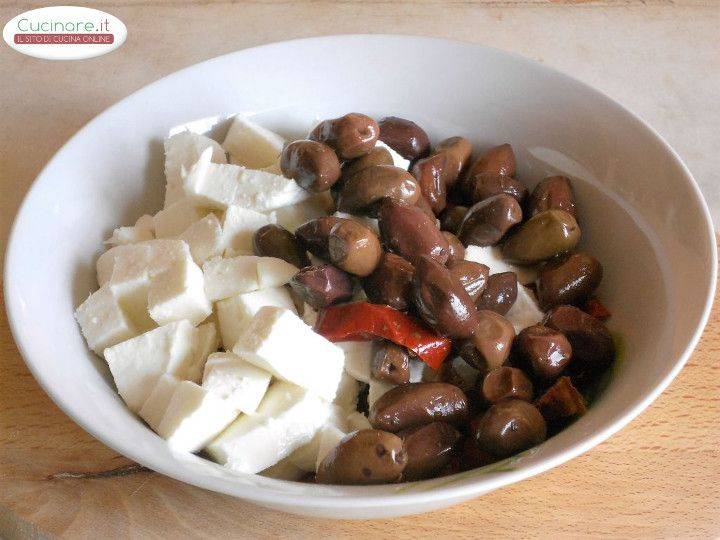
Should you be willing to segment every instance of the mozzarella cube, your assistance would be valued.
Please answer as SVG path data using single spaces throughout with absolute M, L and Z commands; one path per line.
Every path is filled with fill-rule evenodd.
M 275 306 L 295 310 L 294 303 L 290 294 L 285 287 L 274 287 L 241 294 L 215 302 L 223 347 L 230 351 L 250 321 L 263 306 Z
M 233 203 L 240 206 L 262 212 L 267 212 L 298 203 L 310 198 L 310 193 L 301 188 L 294 180 L 285 178 L 284 176 L 260 170 L 244 169 L 238 180 L 238 186 Z
M 348 427 L 345 417 L 346 413 L 339 407 L 335 405 L 330 405 L 330 413 L 325 424 L 314 436 L 308 443 L 296 449 L 287 459 L 291 461 L 300 468 L 308 472 L 314 472 L 316 467 L 321 441 L 321 433 L 325 426 L 331 426 L 340 431 L 345 431 Z
M 180 380 L 174 376 L 169 374 L 163 374 L 157 381 L 152 391 L 144 403 L 138 414 L 155 432 L 158 432 L 160 424 L 166 412 L 173 394 L 180 383 Z
M 529 288 L 518 283 L 518 290 L 515 302 L 505 316 L 513 325 L 516 333 L 517 334 L 525 328 L 540 323 L 544 317 L 544 312 L 540 309 L 534 294 Z
M 523 284 L 533 282 L 537 276 L 537 271 L 535 268 L 519 266 L 511 264 L 503 260 L 501 247 L 491 246 L 482 247 L 473 245 L 468 245 L 465 251 L 465 260 L 471 261 L 487 265 L 490 270 L 490 274 L 509 272 L 515 272 L 519 282 Z
M 232 163 L 256 169 L 272 166 L 277 160 L 282 150 L 285 141 L 281 136 L 251 121 L 242 115 L 235 115 L 222 145 L 229 155 Z
M 176 238 L 195 222 L 203 218 L 209 213 L 208 209 L 200 206 L 188 199 L 183 199 L 157 212 L 153 217 L 156 238 Z
M 227 401 L 236 409 L 247 414 L 255 413 L 267 389 L 272 377 L 270 373 L 251 364 L 241 357 L 232 353 L 213 353 L 208 359 L 204 370 L 202 386 L 219 397 Z
M 239 179 L 245 168 L 234 165 L 220 165 L 212 163 L 212 152 L 208 149 L 203 152 L 195 164 L 189 170 L 183 171 L 182 183 L 185 195 L 197 204 L 224 210 L 230 205 L 234 203 L 239 185 Z
M 274 465 L 260 472 L 259 474 L 266 477 L 271 478 L 290 481 L 296 481 L 302 479 L 308 472 L 295 465 L 289 458 L 285 458 Z
M 357 411 L 351 413 L 346 417 L 346 421 L 348 426 L 348 432 L 354 431 L 358 431 L 364 429 L 371 429 L 372 427 L 369 422 L 368 418 L 362 413 Z
M 329 191 L 311 195 L 308 199 L 293 205 L 283 207 L 273 211 L 278 224 L 294 233 L 298 227 L 309 221 L 329 214 L 333 211 L 334 203 Z
M 336 396 L 333 403 L 349 414 L 357 409 L 358 399 L 361 387 L 359 382 L 345 372 L 343 372 L 340 383 L 338 387 Z
M 170 137 L 164 141 L 165 155 L 165 171 L 166 183 L 165 208 L 185 197 L 181 173 L 183 169 L 187 171 L 198 161 L 203 151 L 211 148 L 209 159 L 216 163 L 226 163 L 225 151 L 217 142 L 201 134 L 184 131 Z
M 151 249 L 149 243 L 144 242 L 139 244 L 120 245 L 111 248 L 100 255 L 96 263 L 97 278 L 99 286 L 102 286 L 109 282 L 118 261 L 122 261 L 128 265 L 144 268 L 149 264 L 151 253 Z
M 88 297 L 76 310 L 75 317 L 81 328 L 82 333 L 91 349 L 101 356 L 105 349 L 131 338 L 139 333 L 139 332 L 121 308 L 120 304 L 109 286 L 105 285 Z
M 218 352 L 219 342 L 219 338 L 215 322 L 208 322 L 197 327 L 192 360 L 187 366 L 182 375 L 183 379 L 190 380 L 199 384 L 202 379 L 203 373 L 208 357 L 212 354 Z
M 205 290 L 209 301 L 216 301 L 243 293 L 255 291 L 259 288 L 257 267 L 259 257 L 253 256 L 239 256 L 231 259 L 215 258 L 206 261 L 203 265 L 203 271 L 205 278 Z
M 308 443 L 319 429 L 326 421 L 330 413 L 330 405 L 315 394 L 307 390 L 283 381 L 278 381 L 270 387 L 261 403 L 257 413 L 253 415 L 242 415 L 205 448 L 208 453 L 215 461 L 236 471 L 246 473 L 256 473 L 264 470 L 285 458 L 296 449 Z
M 376 235 L 380 235 L 379 228 L 379 221 L 378 219 L 365 216 L 359 216 L 339 211 L 336 211 L 332 216 L 345 219 L 351 219 L 359 222 L 371 229 Z
M 153 320 L 162 325 L 179 320 L 189 320 L 192 324 L 197 325 L 210 315 L 212 307 L 205 293 L 203 271 L 189 258 L 174 265 L 165 271 L 152 278 L 148 292 L 148 307 L 149 313 Z
M 380 397 L 393 388 L 398 385 L 385 381 L 379 380 L 371 376 L 369 383 L 368 400 L 368 405 L 371 407 Z
M 389 146 L 382 141 L 378 140 L 375 146 L 385 148 L 390 154 L 393 160 L 393 165 L 402 169 L 408 170 L 410 165 L 410 161 L 404 158 L 397 152 Z
M 226 257 L 230 257 L 238 255 L 253 255 L 253 237 L 255 232 L 262 227 L 269 224 L 274 223 L 274 218 L 262 213 L 235 205 L 231 205 L 226 211 L 222 227 L 224 252 Z
M 166 439 L 171 449 L 179 451 L 196 452 L 203 448 L 235 420 L 238 415 L 238 411 L 224 400 L 191 381 L 182 381 L 176 389 L 168 405 L 167 410 L 158 428 L 158 434 Z
M 148 268 L 148 258 L 149 250 L 136 257 L 130 256 L 117 258 L 114 265 L 111 276 L 106 286 L 110 288 L 126 315 L 137 329 L 139 334 L 157 326 L 148 313 L 147 297 L 150 283 Z
M 315 465 L 315 470 L 319 469 L 320 465 L 325 458 L 342 440 L 347 434 L 343 431 L 332 425 L 327 425 L 320 429 L 317 455 Z
M 233 352 L 242 356 L 255 365 L 270 372 L 277 377 L 307 389 L 330 401 L 334 399 L 343 372 L 344 356 L 342 350 L 312 330 L 292 310 L 275 307 L 264 307 L 259 310 L 233 348 Z
M 257 262 L 258 288 L 262 289 L 281 286 L 287 284 L 295 275 L 299 270 L 297 267 L 281 259 L 273 257 L 258 257 Z
M 134 412 L 138 412 L 152 391 L 159 377 L 165 373 L 178 375 L 184 373 L 193 360 L 194 344 L 197 335 L 196 330 L 188 321 L 179 321 L 155 329 L 107 348 L 104 353 L 119 393 L 130 409 Z
M 183 240 L 177 239 L 156 239 L 145 243 L 150 249 L 150 254 L 148 271 L 151 278 L 167 270 L 178 263 L 191 259 L 189 247 Z
M 212 257 L 220 256 L 223 251 L 223 245 L 222 228 L 220 222 L 215 214 L 209 213 L 202 219 L 189 226 L 179 237 L 179 238 L 187 243 L 193 260 L 196 264 L 200 265 Z
M 372 359 L 375 349 L 375 341 L 349 341 L 336 343 L 339 348 L 341 348 L 344 354 L 344 369 L 351 377 L 360 382 L 369 383 L 371 378 L 371 367 Z
M 142 215 L 136 222 L 134 226 L 116 228 L 109 239 L 103 243 L 112 246 L 124 245 L 138 243 L 142 241 L 155 239 L 153 217 L 148 215 Z

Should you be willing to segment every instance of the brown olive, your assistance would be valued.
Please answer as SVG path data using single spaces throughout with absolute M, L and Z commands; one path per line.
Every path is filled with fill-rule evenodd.
M 464 393 L 456 386 L 440 382 L 424 382 L 422 383 L 412 383 L 396 386 L 384 394 L 371 406 L 368 419 L 374 428 L 394 432 L 430 423 L 436 421 L 441 421 L 456 425 L 461 425 L 467 420 L 468 408 L 467 399 Z
M 444 422 L 433 422 L 426 425 L 410 429 L 401 433 L 403 444 L 407 457 L 407 463 L 403 472 L 403 478 L 408 481 L 418 480 L 435 476 L 451 460 L 455 448 L 461 436 L 457 429 L 451 425 Z
M 520 202 L 527 196 L 527 190 L 523 184 L 516 180 L 508 176 L 499 174 L 481 172 L 465 180 L 465 186 L 467 191 L 466 196 L 474 203 L 478 202 L 503 193 L 512 196 Z
M 564 376 L 558 379 L 541 397 L 536 400 L 535 404 L 545 419 L 547 423 L 555 426 L 562 421 L 584 414 L 586 411 L 586 404 L 584 398 L 572 383 L 570 377 Z
M 388 165 L 376 165 L 364 169 L 354 174 L 344 182 L 338 195 L 338 210 L 351 213 L 362 212 L 373 216 L 377 211 L 378 203 L 384 198 L 390 198 L 395 200 L 404 201 L 410 204 L 415 204 L 421 196 L 420 188 L 413 176 L 408 172 L 400 168 Z
M 457 235 L 459 231 L 462 222 L 469 209 L 468 207 L 457 205 L 447 207 L 440 217 L 441 223 L 441 229 Z
M 543 310 L 547 310 L 556 305 L 565 304 L 579 304 L 587 300 L 600 283 L 603 275 L 602 265 L 592 256 L 584 252 L 576 252 L 545 264 L 540 271 L 536 282 L 537 288 L 537 295 L 540 306 Z
M 433 151 L 433 154 L 445 153 L 449 155 L 456 167 L 456 172 L 452 175 L 448 175 L 447 186 L 450 187 L 455 183 L 461 173 L 466 169 L 469 164 L 472 151 L 472 145 L 468 139 L 459 136 L 455 136 L 443 140 L 437 144 Z
M 371 429 L 365 429 L 353 433 L 343 438 L 337 446 L 329 452 L 319 465 L 317 472 L 317 482 L 321 484 L 365 485 L 391 483 L 399 481 L 407 461 L 402 439 L 396 435 L 383 431 Z
M 374 165 L 393 165 L 393 159 L 387 148 L 379 146 L 373 148 L 370 152 L 358 158 L 344 163 L 342 167 L 342 178 L 346 179 L 354 174 Z
M 327 264 L 318 266 L 308 266 L 299 271 L 292 279 L 290 283 L 293 290 L 301 299 L 316 309 L 322 308 L 334 304 L 350 300 L 353 295 L 353 285 L 349 275 L 335 266 Z
M 544 324 L 563 333 L 571 345 L 573 353 L 573 359 L 568 369 L 573 375 L 586 373 L 593 375 L 600 373 L 611 364 L 615 356 L 615 346 L 611 335 L 602 322 L 573 306 L 564 305 L 553 308 L 545 317 Z
M 483 373 L 500 366 L 507 360 L 511 351 L 511 347 L 515 334 L 513 325 L 503 316 L 488 310 L 478 310 L 478 323 L 470 339 L 461 346 L 460 353 L 464 360 Z
M 408 383 L 410 374 L 409 367 L 410 356 L 407 349 L 391 342 L 383 342 L 375 351 L 372 359 L 371 368 L 371 373 L 376 379 L 386 381 L 397 384 L 403 384 Z
M 477 311 L 473 301 L 463 286 L 450 272 L 446 267 L 427 256 L 420 256 L 415 266 L 415 274 L 413 278 L 413 289 L 415 305 L 419 313 L 426 323 L 443 335 L 453 338 L 465 338 L 470 336 L 478 324 Z
M 522 221 L 522 211 L 518 202 L 515 198 L 505 194 L 500 194 L 477 203 L 470 208 L 461 224 L 458 236 L 465 245 L 490 246 L 498 243 L 511 227 Z
M 385 199 L 381 205 L 378 216 L 380 232 L 383 243 L 386 247 L 412 262 L 418 257 L 425 255 L 437 261 L 442 264 L 446 263 L 450 255 L 448 241 L 437 227 L 435 220 L 430 218 L 418 207 L 390 199 Z
M 531 401 L 533 397 L 533 387 L 532 383 L 522 370 L 508 366 L 502 366 L 489 371 L 482 382 L 482 394 L 486 401 L 490 403 L 496 403 L 507 398 L 514 398 L 526 401 Z
M 279 258 L 299 268 L 302 268 L 310 264 L 306 251 L 296 236 L 286 229 L 278 225 L 270 224 L 259 228 L 253 235 L 253 250 L 256 256 L 273 257 Z
M 333 227 L 343 219 L 332 216 L 322 216 L 322 217 L 312 220 L 299 227 L 296 231 L 295 234 L 306 250 L 323 259 L 329 259 L 328 248 L 328 238 Z
M 382 252 L 379 239 L 371 229 L 358 221 L 351 219 L 342 219 L 333 226 L 328 237 L 328 253 L 329 261 L 349 273 L 362 277 L 366 276 L 373 272 L 379 262 Z
M 572 356 L 572 347 L 568 340 L 560 331 L 543 325 L 538 324 L 523 329 L 518 335 L 513 345 L 514 358 L 524 366 L 528 367 L 531 372 L 539 379 L 546 382 L 551 381 L 557 378 L 570 361 Z
M 501 315 L 505 315 L 514 304 L 517 298 L 518 286 L 516 273 L 512 272 L 504 272 L 490 275 L 487 281 L 485 289 L 476 303 L 477 308 L 493 311 Z
M 415 205 L 417 207 L 427 216 L 431 219 L 433 223 L 437 222 L 435 214 L 432 209 L 429 203 L 425 197 L 421 195 L 416 202 Z
M 546 178 L 538 183 L 528 199 L 527 204 L 527 215 L 530 217 L 547 210 L 562 210 L 570 214 L 577 219 L 575 200 L 573 191 L 569 179 L 564 176 L 555 176 Z
M 510 176 L 514 176 L 516 169 L 516 164 L 515 155 L 510 144 L 506 143 L 492 148 L 479 157 L 472 165 L 468 172 L 468 179 L 479 173 L 489 173 Z
M 458 263 L 464 261 L 465 252 L 465 248 L 457 236 L 448 231 L 442 231 L 443 236 L 446 238 L 449 248 L 449 257 L 446 264 L 449 266 L 455 263 Z
M 555 256 L 574 249 L 580 240 L 581 232 L 576 220 L 569 213 L 559 210 L 550 210 L 537 214 L 524 223 L 512 234 L 508 237 L 503 246 L 503 256 L 507 261 L 523 264 L 532 264 L 549 259 Z
M 437 215 L 445 209 L 447 198 L 448 175 L 455 174 L 455 165 L 449 155 L 444 153 L 440 153 L 417 161 L 412 165 L 411 172 L 419 184 L 422 194 L 427 200 L 433 212 Z
M 337 156 L 332 148 L 320 142 L 309 140 L 299 140 L 291 143 L 283 149 L 280 160 L 280 168 L 285 177 L 292 179 L 304 189 L 313 192 L 321 192 L 326 191 L 332 187 L 340 177 L 340 163 Z
M 393 116 L 382 118 L 379 123 L 380 131 L 380 140 L 392 148 L 407 160 L 414 160 L 423 157 L 429 152 L 430 148 L 429 138 L 424 130 L 414 122 L 409 120 Z
M 486 265 L 470 261 L 461 260 L 448 265 L 449 271 L 455 278 L 459 280 L 473 301 L 477 300 L 484 290 L 489 276 L 489 269 Z
M 310 139 L 324 143 L 334 149 L 339 157 L 343 159 L 354 159 L 370 152 L 377 142 L 379 131 L 378 123 L 374 119 L 359 113 L 350 113 L 341 117 L 323 121 L 314 128 L 309 137 Z
M 395 254 L 384 252 L 374 272 L 365 278 L 363 282 L 363 288 L 369 300 L 374 303 L 385 304 L 402 311 L 407 310 L 410 304 L 412 296 L 412 280 L 414 273 L 414 268 L 412 264 L 403 258 Z
M 477 423 L 474 435 L 480 449 L 501 458 L 509 456 L 530 448 L 544 441 L 547 434 L 546 423 L 536 407 L 529 403 L 518 399 L 507 399 L 493 405 L 486 411 Z

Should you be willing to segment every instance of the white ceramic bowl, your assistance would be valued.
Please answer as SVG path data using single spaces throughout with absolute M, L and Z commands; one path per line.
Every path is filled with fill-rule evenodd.
M 338 36 L 287 42 L 241 51 L 195 65 L 152 84 L 115 105 L 88 124 L 61 149 L 37 179 L 18 213 L 7 253 L 5 283 L 7 309 L 16 340 L 32 373 L 57 404 L 86 430 L 123 455 L 173 478 L 270 507 L 313 516 L 374 518 L 420 512 L 447 506 L 545 471 L 593 447 L 632 420 L 669 384 L 692 352 L 708 316 L 716 279 L 715 239 L 707 209 L 694 179 L 673 150 L 649 127 L 617 103 L 574 79 L 519 57 L 481 46 L 433 39 L 393 36 Z M 530 186 L 548 174 L 561 172 L 575 177 L 585 246 L 603 262 L 606 272 L 600 293 L 613 313 L 610 325 L 624 345 L 610 384 L 583 418 L 533 451 L 500 464 L 446 478 L 408 484 L 368 487 L 317 486 L 236 474 L 192 455 L 176 455 L 121 403 L 103 361 L 89 352 L 73 319 L 73 309 L 95 286 L 93 262 L 110 230 L 160 206 L 163 183 L 161 142 L 171 128 L 193 120 L 240 112 L 255 114 L 261 123 L 289 135 L 300 135 L 312 119 L 330 117 L 357 110 L 379 117 L 390 113 L 419 121 L 435 140 L 457 134 L 469 137 L 480 149 L 509 140 L 518 155 L 519 177 Z

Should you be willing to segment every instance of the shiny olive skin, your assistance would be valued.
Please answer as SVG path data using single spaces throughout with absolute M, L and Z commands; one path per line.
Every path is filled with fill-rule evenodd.
M 441 225 L 441 229 L 452 233 L 456 235 L 459 232 L 460 226 L 466 215 L 469 209 L 468 207 L 459 205 L 455 205 L 447 207 L 440 217 Z
M 509 176 L 491 173 L 481 172 L 465 180 L 466 195 L 472 203 L 476 203 L 502 193 L 512 196 L 521 203 L 527 195 L 527 189 L 523 184 Z
M 446 263 L 449 267 L 450 265 L 464 261 L 465 247 L 456 235 L 448 231 L 441 231 L 448 243 L 449 249 L 449 256 Z
M 461 348 L 460 353 L 463 359 L 482 373 L 486 372 L 502 365 L 509 357 L 513 340 L 515 336 L 514 326 L 503 316 L 488 310 L 478 310 L 478 323 L 467 343 Z
M 436 421 L 441 421 L 454 425 L 462 425 L 467 421 L 468 407 L 467 398 L 460 388 L 450 384 L 439 382 L 408 383 L 394 387 L 377 399 L 370 409 L 368 420 L 374 428 L 392 432 L 396 432 L 406 429 L 427 424 Z
M 460 260 L 447 265 L 450 272 L 463 286 L 472 300 L 476 301 L 485 289 L 489 275 L 489 269 L 486 265 L 470 261 Z
M 370 152 L 377 142 L 379 131 L 378 123 L 374 119 L 359 113 L 350 113 L 341 117 L 322 121 L 310 134 L 309 139 L 324 143 L 335 150 L 339 158 L 346 160 L 357 158 Z
M 450 156 L 455 167 L 455 174 L 448 176 L 447 187 L 454 185 L 460 174 L 468 167 L 472 151 L 472 144 L 468 139 L 459 136 L 455 136 L 443 140 L 436 145 L 433 151 L 433 154 L 447 153 Z
M 403 480 L 412 481 L 436 476 L 447 464 L 453 456 L 454 450 L 461 436 L 457 429 L 445 422 L 433 422 L 426 425 L 410 429 L 399 434 L 403 440 L 403 444 L 407 457 L 407 463 L 403 472 Z
M 342 218 L 331 216 L 322 216 L 322 217 L 309 221 L 296 229 L 295 235 L 307 251 L 323 259 L 329 259 L 328 248 L 328 238 L 333 227 L 337 224 L 341 222 Z
M 479 157 L 472 165 L 468 172 L 468 179 L 479 173 L 488 173 L 509 176 L 514 176 L 516 171 L 516 161 L 514 152 L 510 144 L 506 143 L 492 148 Z
M 385 484 L 399 481 L 407 461 L 402 439 L 394 434 L 379 430 L 371 429 L 365 429 L 353 433 L 343 438 L 337 446 L 329 452 L 319 465 L 317 472 L 317 483 L 324 484 L 359 485 Z
M 262 227 L 255 232 L 253 236 L 253 253 L 258 256 L 279 258 L 299 268 L 303 268 L 311 263 L 302 244 L 295 235 L 286 229 L 276 224 L 269 224 Z
M 563 257 L 558 260 L 553 260 L 545 264 L 540 271 L 536 280 L 538 300 L 541 308 L 545 311 L 556 305 L 567 304 L 579 304 L 588 299 L 601 282 L 603 274 L 602 266 L 593 256 L 584 252 L 576 252 Z
M 292 279 L 290 284 L 294 292 L 305 302 L 317 309 L 349 300 L 353 297 L 353 284 L 349 275 L 335 266 L 327 264 L 318 266 L 308 266 L 300 270 Z
M 537 379 L 548 383 L 558 377 L 572 359 L 572 348 L 570 342 L 560 331 L 543 325 L 538 324 L 523 329 L 518 335 L 513 346 L 513 356 L 522 366 L 527 366 Z
M 542 323 L 563 333 L 571 345 L 573 353 L 573 359 L 568 369 L 573 374 L 579 374 L 585 372 L 591 375 L 604 371 L 615 359 L 615 346 L 611 335 L 603 323 L 590 315 L 573 306 L 563 305 L 553 308 L 547 315 Z
M 342 219 L 333 226 L 328 236 L 328 253 L 329 261 L 347 272 L 360 277 L 366 276 L 373 272 L 378 264 L 383 251 L 377 236 L 371 229 L 358 221 L 351 219 Z
M 418 207 L 390 199 L 385 199 L 381 205 L 378 215 L 380 234 L 384 245 L 390 250 L 413 262 L 418 257 L 427 256 L 437 261 L 441 264 L 445 264 L 450 256 L 449 244 L 446 238 L 438 228 L 434 219 L 429 217 Z
M 580 240 L 581 232 L 576 220 L 569 213 L 559 210 L 549 210 L 544 212 L 537 214 L 524 223 L 513 233 L 505 241 L 502 252 L 505 259 L 511 262 L 522 264 L 532 264 L 546 260 L 575 248 Z
M 427 216 L 436 224 L 436 217 L 429 203 L 425 197 L 421 195 L 416 202 L 415 205 L 417 207 Z
M 298 140 L 289 144 L 283 149 L 280 159 L 280 168 L 285 177 L 292 179 L 305 190 L 316 193 L 329 190 L 340 178 L 340 161 L 332 148 L 320 142 L 309 140 Z
M 506 399 L 494 405 L 484 413 L 477 423 L 474 435 L 480 449 L 500 458 L 507 457 L 537 445 L 544 441 L 547 435 L 547 429 L 545 421 L 535 406 L 522 400 L 516 399 Z
M 554 427 L 561 423 L 567 419 L 581 415 L 586 412 L 586 404 L 585 399 L 582 395 L 572 383 L 570 378 L 566 376 L 562 376 L 535 401 L 535 405 L 545 419 L 547 423 Z
M 408 309 L 412 300 L 412 281 L 414 273 L 414 266 L 408 261 L 396 254 L 384 252 L 375 270 L 363 280 L 363 288 L 370 302 L 381 304 L 386 304 L 396 309 L 403 311 Z
M 570 214 L 577 219 L 576 205 L 574 195 L 570 181 L 566 176 L 552 176 L 544 179 L 535 187 L 527 201 L 526 208 L 529 217 L 548 210 L 562 210 Z
M 513 197 L 506 194 L 500 194 L 477 203 L 470 208 L 461 224 L 458 236 L 465 245 L 492 246 L 499 242 L 511 227 L 522 221 L 522 210 L 517 200 Z
M 379 380 L 390 382 L 396 384 L 404 384 L 409 382 L 410 370 L 409 366 L 410 356 L 407 349 L 388 341 L 386 341 L 376 348 L 371 363 L 371 375 Z
M 422 194 L 428 202 L 434 214 L 438 214 L 442 212 L 446 206 L 447 202 L 447 188 L 449 184 L 448 178 L 455 173 L 456 166 L 448 154 L 440 153 L 416 161 L 411 168 L 411 172 L 419 184 Z
M 414 122 L 398 117 L 391 116 L 383 118 L 379 122 L 380 134 L 379 136 L 380 140 L 392 148 L 407 160 L 414 160 L 426 156 L 430 149 L 429 139 L 425 131 Z
M 532 383 L 522 370 L 514 367 L 506 366 L 502 366 L 494 369 L 487 373 L 484 378 L 482 384 L 482 394 L 485 400 L 489 403 L 496 403 L 504 399 L 513 398 L 531 402 L 534 394 Z
M 345 162 L 342 167 L 341 174 L 342 179 L 346 179 L 358 172 L 375 165 L 387 165 L 392 166 L 394 162 L 392 156 L 387 148 L 377 146 L 373 148 L 370 152 L 360 157 L 350 161 Z
M 427 256 L 420 256 L 415 265 L 415 273 L 413 279 L 413 294 L 414 302 L 418 312 L 428 325 L 441 334 L 451 338 L 469 338 L 478 323 L 477 310 L 473 301 L 463 286 L 450 272 L 446 267 Z
M 501 315 L 505 315 L 514 304 L 517 298 L 518 286 L 516 273 L 512 272 L 505 272 L 489 275 L 485 289 L 476 303 L 477 309 L 484 309 L 496 312 Z
M 364 169 L 354 174 L 345 181 L 339 191 L 337 205 L 339 211 L 354 213 L 362 212 L 372 216 L 376 214 L 379 202 L 384 198 L 389 198 L 411 204 L 415 204 L 421 196 L 421 190 L 413 176 L 405 170 L 389 165 L 376 165 Z

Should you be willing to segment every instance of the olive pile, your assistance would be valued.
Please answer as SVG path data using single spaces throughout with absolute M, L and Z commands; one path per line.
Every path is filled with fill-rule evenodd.
M 420 479 L 466 470 L 501 459 L 537 445 L 586 410 L 584 394 L 613 361 L 615 352 L 611 336 L 603 323 L 584 310 L 603 277 L 602 265 L 590 254 L 576 250 L 581 234 L 571 180 L 561 175 L 544 179 L 530 192 L 516 177 L 516 157 L 509 143 L 494 147 L 472 160 L 472 144 L 464 137 L 450 137 L 432 147 L 426 133 L 415 122 L 391 116 L 378 122 L 362 114 L 352 113 L 319 123 L 306 140 L 293 141 L 283 149 L 280 163 L 283 174 L 310 192 L 330 191 L 340 212 L 378 219 L 379 234 L 364 221 L 326 215 L 303 224 L 294 234 L 274 224 L 256 231 L 254 242 L 256 255 L 279 257 L 301 268 L 290 284 L 298 298 L 318 310 L 352 300 L 359 284 L 371 303 L 384 304 L 419 318 L 437 333 L 452 340 L 453 354 L 477 371 L 477 382 L 469 387 L 458 375 L 455 360 L 448 360 L 432 380 L 411 384 L 409 364 L 413 353 L 389 340 L 378 345 L 371 367 L 372 377 L 398 385 L 377 399 L 367 411 L 372 428 L 348 435 L 321 463 L 315 480 L 322 483 L 367 484 Z M 539 306 L 546 314 L 543 321 L 517 332 L 505 316 L 518 298 L 518 281 L 515 272 L 491 273 L 486 265 L 463 259 L 467 245 L 501 247 L 503 258 L 510 263 L 536 267 L 538 276 L 534 285 Z M 382 141 L 411 163 L 408 171 L 393 165 L 393 155 L 377 141 Z M 310 265 L 308 252 L 325 263 Z

